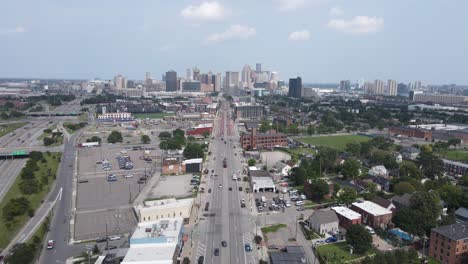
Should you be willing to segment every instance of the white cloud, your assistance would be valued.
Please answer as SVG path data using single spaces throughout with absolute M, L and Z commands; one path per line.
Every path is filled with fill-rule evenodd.
M 180 14 L 183 18 L 194 20 L 205 20 L 214 21 L 221 20 L 227 16 L 228 16 L 228 10 L 219 3 L 215 1 L 209 2 L 211 1 L 206 1 L 197 6 L 191 5 L 182 10 Z
M 28 30 L 22 26 L 18 26 L 14 28 L 0 28 L 0 35 L 8 35 L 24 33 Z
M 383 28 L 384 24 L 384 18 L 373 16 L 375 17 L 363 16 L 356 16 L 350 20 L 338 19 L 331 19 L 327 25 L 331 28 L 345 33 L 358 34 L 363 34 L 377 32 Z
M 224 41 L 234 39 L 247 39 L 255 35 L 256 33 L 256 28 L 240 25 L 231 25 L 231 26 L 221 33 L 216 33 L 211 35 L 206 38 L 205 42 L 206 44 L 211 43 L 223 42 Z
M 340 16 L 344 14 L 344 11 L 340 6 L 336 6 L 331 8 L 329 13 L 330 13 L 331 16 Z
M 327 1 L 325 0 L 273 0 L 279 10 L 284 11 L 296 10 L 307 6 L 313 4 L 317 4 Z
M 301 30 L 299 31 L 295 31 L 290 33 L 288 37 L 289 40 L 294 41 L 302 41 L 309 40 L 310 38 L 310 32 L 307 30 Z

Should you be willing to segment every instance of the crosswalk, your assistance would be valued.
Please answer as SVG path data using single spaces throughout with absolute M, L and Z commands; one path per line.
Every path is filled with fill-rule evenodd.
M 195 258 L 197 261 L 200 256 L 205 256 L 206 252 L 206 245 L 200 242 L 197 243 L 196 254 L 196 258 Z
M 249 245 L 253 246 L 253 242 L 254 236 L 252 233 L 247 233 L 243 235 L 243 241 L 244 245 L 247 244 L 251 244 Z

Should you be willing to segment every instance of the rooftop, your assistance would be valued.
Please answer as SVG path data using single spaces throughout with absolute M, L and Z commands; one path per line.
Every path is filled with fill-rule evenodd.
M 363 202 L 356 202 L 351 205 L 353 205 L 375 216 L 391 214 L 393 212 L 379 205 L 369 201 L 365 201 Z
M 199 164 L 203 162 L 203 159 L 201 158 L 197 158 L 199 159 L 191 159 L 183 161 L 182 164 Z
M 173 262 L 172 258 L 173 258 L 175 247 L 174 245 L 158 245 L 158 246 L 130 248 L 127 253 L 122 263 L 120 264 L 172 264 Z
M 165 209 L 181 207 L 186 206 L 191 206 L 193 202 L 194 198 L 180 199 L 178 200 L 174 198 L 170 198 L 170 199 L 157 200 L 147 201 L 144 202 L 145 207 L 136 207 L 139 209 L 143 211 L 158 209 Z
M 306 263 L 305 255 L 304 250 L 302 247 L 296 246 L 287 246 L 286 248 L 286 252 L 271 252 L 270 255 L 270 259 L 272 264 L 299 264 Z
M 269 172 L 264 170 L 252 170 L 248 172 L 251 177 L 266 177 L 271 178 L 271 176 Z
M 151 238 L 165 238 L 164 241 L 166 243 L 176 243 L 182 226 L 183 220 L 182 218 L 176 218 L 174 219 L 165 219 L 153 222 L 139 223 L 131 238 L 130 244 L 152 244 Z
M 339 220 L 334 211 L 329 209 L 321 209 L 313 212 L 309 219 L 309 221 L 314 222 L 318 224 L 324 224 L 329 223 L 338 222 Z
M 346 207 L 340 206 L 337 207 L 332 207 L 331 209 L 335 211 L 336 213 L 341 215 L 346 218 L 350 220 L 360 219 L 362 215 Z
M 468 224 L 456 223 L 457 224 L 448 225 L 435 228 L 431 229 L 433 230 L 431 231 L 442 235 L 450 239 L 455 240 L 461 240 L 468 239 Z

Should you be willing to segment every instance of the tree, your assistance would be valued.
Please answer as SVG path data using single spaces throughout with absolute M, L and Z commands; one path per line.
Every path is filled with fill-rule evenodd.
M 464 175 L 459 181 L 458 183 L 463 186 L 468 186 L 468 175 Z
M 25 214 L 29 208 L 30 204 L 30 202 L 24 197 L 19 197 L 21 198 L 12 199 L 9 201 L 7 203 L 3 208 L 3 217 L 6 221 L 10 221 L 14 219 L 17 215 L 18 216 Z
M 33 194 L 39 192 L 40 188 L 39 183 L 36 179 L 30 179 L 26 180 L 22 180 L 19 184 L 19 188 L 21 193 L 25 195 L 28 195 Z
M 292 125 L 288 126 L 288 133 L 294 136 L 298 135 L 299 133 L 300 132 L 297 124 L 290 124 Z
M 97 136 L 95 136 L 91 137 L 92 138 L 86 140 L 86 142 L 99 142 L 99 144 L 102 140 L 101 138 Z
M 256 160 L 252 158 L 251 157 L 248 161 L 248 166 L 255 166 L 256 164 Z
M 357 197 L 357 193 L 356 190 L 350 187 L 343 187 L 338 193 L 338 203 L 343 204 L 349 205 L 355 201 Z
M 141 142 L 144 144 L 149 144 L 151 140 L 149 136 L 147 135 L 142 135 L 141 138 Z
M 291 177 L 294 181 L 294 184 L 297 185 L 302 185 L 307 177 L 307 173 L 305 169 L 301 166 L 302 167 L 296 167 L 292 168 L 291 173 Z
M 448 143 L 449 146 L 456 146 L 461 144 L 461 139 L 457 138 L 452 138 L 450 139 L 449 139 L 447 143 Z
M 174 131 L 173 129 L 173 137 L 177 137 L 177 136 L 181 137 L 185 137 L 185 132 L 183 130 L 179 129 L 175 129 Z
M 210 132 L 206 131 L 205 130 L 202 134 L 203 138 L 205 138 L 205 139 L 209 137 L 210 136 Z
M 18 264 L 33 263 L 34 258 L 37 250 L 36 246 L 33 244 L 25 243 L 21 243 L 14 246 L 10 255 L 7 256 L 6 262 L 10 264 Z
M 341 170 L 343 175 L 345 179 L 349 177 L 353 179 L 357 178 L 360 174 L 359 172 L 360 168 L 360 164 L 359 163 L 356 159 L 350 158 L 346 160 L 342 166 Z
M 442 160 L 427 149 L 424 149 L 420 154 L 417 159 L 419 163 L 422 168 L 422 172 L 424 176 L 428 178 L 433 179 L 437 176 L 441 176 L 444 170 L 444 166 Z
M 121 133 L 117 131 L 116 132 L 115 130 L 111 132 L 107 139 L 108 143 L 112 143 L 123 142 L 123 138 Z
M 438 192 L 442 200 L 446 202 L 451 209 L 456 209 L 461 206 L 463 206 L 464 201 L 464 194 L 463 190 L 459 187 L 451 184 L 445 184 L 439 188 Z
M 335 149 L 327 147 L 322 147 L 321 149 L 320 147 L 318 158 L 321 162 L 322 166 L 322 169 L 325 170 L 325 169 L 330 171 L 331 170 L 334 168 L 337 156 L 337 152 Z
M 269 131 L 271 128 L 271 126 L 268 120 L 267 119 L 263 119 L 259 128 L 259 130 L 261 133 L 265 133 Z
M 384 150 L 389 150 L 389 148 L 393 145 L 394 141 L 392 139 L 381 136 L 379 136 L 374 138 L 370 141 L 371 145 L 379 149 Z
M 411 193 L 415 192 L 415 187 L 414 189 L 413 185 L 408 182 L 398 182 L 394 187 L 394 192 L 398 194 L 402 194 L 407 193 L 411 194 Z
M 262 241 L 262 237 L 258 235 L 257 234 L 254 238 L 254 240 L 256 244 L 260 244 Z
M 189 257 L 184 257 L 183 262 L 182 260 L 182 264 L 190 264 L 191 263 Z
M 346 151 L 354 156 L 359 157 L 361 153 L 361 144 L 356 142 L 351 142 L 347 144 L 346 145 Z
M 317 180 L 312 180 L 311 184 L 309 186 L 309 191 L 311 194 L 313 199 L 316 200 L 322 200 L 325 195 L 329 194 L 329 186 L 327 182 L 325 180 L 321 179 L 315 179 Z
M 408 178 L 421 179 L 421 172 L 419 169 L 413 162 L 404 161 L 400 164 L 400 168 L 399 170 L 401 179 L 402 178 Z
M 170 132 L 164 131 L 160 133 L 158 137 L 162 140 L 165 139 L 170 139 L 172 136 Z
M 203 158 L 204 154 L 204 153 L 203 149 L 201 145 L 197 143 L 188 143 L 183 152 L 184 158 L 189 159 L 199 158 Z
M 346 239 L 348 244 L 353 247 L 353 252 L 357 253 L 358 254 L 362 254 L 368 251 L 372 246 L 372 237 L 370 233 L 366 230 L 364 226 L 360 225 L 352 225 L 347 231 L 346 235 Z
M 307 128 L 307 133 L 308 135 L 312 135 L 315 134 L 316 130 L 315 131 L 315 126 L 311 125 L 310 124 Z

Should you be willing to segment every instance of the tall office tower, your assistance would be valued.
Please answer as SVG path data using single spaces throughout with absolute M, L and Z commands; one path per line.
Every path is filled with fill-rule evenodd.
M 148 80 L 151 80 L 151 76 L 150 72 L 146 72 L 145 77 L 145 82 L 148 82 Z
M 226 74 L 225 78 L 225 82 L 224 87 L 238 87 L 239 83 L 239 72 L 237 72 L 227 71 Z
M 193 80 L 201 81 L 200 80 L 200 70 L 196 67 L 194 67 L 193 70 Z
M 208 74 L 201 74 L 200 77 L 200 82 L 203 84 L 213 84 L 213 76 L 210 71 Z
M 122 87 L 124 77 L 122 75 L 118 75 L 114 77 L 114 86 L 116 90 L 120 90 L 123 89 L 123 85 Z
M 244 87 L 250 87 L 251 85 L 251 69 L 249 65 L 244 65 L 243 69 L 242 70 L 241 76 L 241 80 L 243 84 Z
M 255 83 L 264 83 L 269 81 L 269 75 L 266 73 L 264 72 L 260 72 L 262 73 L 257 73 L 256 76 Z
M 365 93 L 369 94 L 373 94 L 374 92 L 374 83 L 368 82 L 364 82 L 363 87 L 365 88 L 363 88 L 365 92 Z
M 256 63 L 256 72 L 258 73 L 262 71 L 262 67 L 261 63 Z
M 171 70 L 171 71 L 166 72 L 165 78 L 166 86 L 166 91 L 171 92 L 177 91 L 178 89 L 178 85 L 177 74 L 175 71 Z
M 421 81 L 415 81 L 415 82 L 411 84 L 411 89 L 414 90 L 420 90 L 422 85 L 421 86 Z
M 397 94 L 407 94 L 409 90 L 408 87 L 408 85 L 404 83 L 399 83 L 397 87 Z
M 216 75 L 213 75 L 213 81 L 214 91 L 220 91 L 222 83 L 222 77 L 221 73 L 217 73 Z
M 275 71 L 272 71 L 270 75 L 270 81 L 274 81 L 272 82 L 277 83 L 279 80 L 279 73 Z
M 187 68 L 186 73 L 186 80 L 193 80 L 192 71 L 190 68 Z
M 290 78 L 289 81 L 289 86 L 288 97 L 299 98 L 301 98 L 303 94 L 302 80 L 301 77 L 296 77 L 298 78 Z
M 378 95 L 384 95 L 384 82 L 381 80 L 377 79 L 374 81 L 373 94 Z
M 387 85 L 387 95 L 392 96 L 396 96 L 397 94 L 398 89 L 397 86 L 397 82 L 394 80 L 389 79 Z
M 350 80 L 342 80 L 341 82 L 340 80 L 340 85 L 339 87 L 341 91 L 349 91 L 351 87 L 351 85 Z

